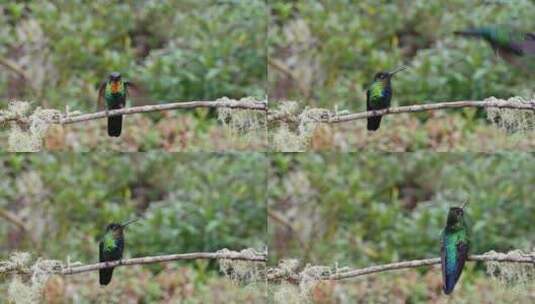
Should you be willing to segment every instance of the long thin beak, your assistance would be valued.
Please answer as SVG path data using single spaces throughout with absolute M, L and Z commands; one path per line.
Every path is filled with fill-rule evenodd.
M 466 200 L 461 207 L 463 210 L 465 208 L 469 201 L 467 200 Z
M 397 68 L 390 72 L 388 73 L 392 76 L 397 73 L 408 68 L 408 66 L 404 65 L 402 65 L 398 67 Z
M 129 220 L 124 223 L 121 224 L 121 225 L 123 228 L 130 224 L 135 222 L 139 220 L 139 218 L 136 218 Z

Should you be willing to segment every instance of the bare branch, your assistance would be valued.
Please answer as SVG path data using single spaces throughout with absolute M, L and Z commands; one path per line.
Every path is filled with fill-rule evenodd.
M 88 114 L 76 115 L 75 116 L 65 115 L 55 118 L 50 121 L 51 124 L 70 124 L 109 117 L 109 116 L 126 115 L 151 112 L 164 111 L 178 109 L 207 108 L 222 108 L 243 109 L 250 110 L 267 111 L 267 103 L 263 101 L 237 100 L 232 100 L 224 98 L 214 101 L 198 101 L 180 102 L 150 105 L 126 108 L 117 110 L 103 111 Z M 9 115 L 0 113 L 0 123 L 8 121 L 18 120 L 21 117 L 14 115 Z
M 338 123 L 361 119 L 365 119 L 369 117 L 389 115 L 404 113 L 408 113 L 457 108 L 503 108 L 535 111 L 535 101 L 527 102 L 522 102 L 510 100 L 499 100 L 494 98 L 490 98 L 483 101 L 461 101 L 434 103 L 396 107 L 380 110 L 362 112 L 349 114 L 337 115 L 326 110 L 324 116 L 317 120 L 317 122 L 328 123 Z M 276 112 L 272 112 L 268 117 L 268 121 L 281 120 L 285 120 L 288 115 L 277 115 Z
M 317 280 L 342 280 L 381 272 L 435 265 L 436 264 L 440 264 L 440 258 L 431 258 L 429 259 L 415 260 L 372 266 L 360 269 L 348 270 L 331 273 L 326 273 L 320 276 Z M 505 254 L 501 253 L 490 252 L 482 255 L 472 255 L 468 257 L 468 261 L 499 262 L 535 264 L 535 252 L 520 255 L 520 254 L 514 252 Z M 267 277 L 268 280 L 273 281 L 284 279 L 293 282 L 299 282 L 306 271 L 306 268 L 303 272 L 290 274 L 286 273 L 275 268 L 270 270 L 270 272 Z
M 161 263 L 182 260 L 214 259 L 219 260 L 238 260 L 265 263 L 267 259 L 266 254 L 257 252 L 252 249 L 245 249 L 239 252 L 223 249 L 216 252 L 202 252 L 154 256 L 133 258 L 78 266 L 63 265 L 62 261 L 52 260 L 43 260 L 39 259 L 37 263 L 31 267 L 14 262 L 10 260 L 6 261 L 0 261 L 0 273 L 32 274 L 36 266 L 39 262 L 54 266 L 48 269 L 47 272 L 62 275 L 69 275 L 93 271 L 106 268 L 130 265 L 139 265 Z
M 108 117 L 108 116 L 127 115 L 139 113 L 162 111 L 177 109 L 208 108 L 223 108 L 244 109 L 265 111 L 267 108 L 267 103 L 260 101 L 256 102 L 248 101 L 224 100 L 219 100 L 215 101 L 199 101 L 181 102 L 153 105 L 141 106 L 122 109 L 119 110 L 103 111 L 90 114 L 86 114 L 70 117 L 63 117 L 54 123 L 65 124 L 70 124 L 85 121 Z
M 200 252 L 194 253 L 179 254 L 145 257 L 127 259 L 116 261 L 99 263 L 73 267 L 68 267 L 57 273 L 64 275 L 68 275 L 91 271 L 107 268 L 129 265 L 141 265 L 146 264 L 161 263 L 180 260 L 209 259 L 217 259 L 240 260 L 255 262 L 266 262 L 266 257 L 262 255 L 252 255 L 241 252 L 217 252 L 213 253 L 209 252 Z

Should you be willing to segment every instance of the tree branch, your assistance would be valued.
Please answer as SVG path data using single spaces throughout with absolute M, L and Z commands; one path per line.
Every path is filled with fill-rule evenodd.
M 332 273 L 325 273 L 316 278 L 318 280 L 342 280 L 381 272 L 435 265 L 441 263 L 440 258 L 431 258 L 429 259 L 425 259 L 408 261 L 372 266 L 360 269 L 349 270 Z M 506 254 L 491 252 L 481 255 L 472 255 L 468 257 L 468 261 L 499 262 L 535 264 L 535 252 L 527 254 L 519 254 L 515 252 Z M 297 282 L 301 281 L 301 278 L 306 275 L 306 269 L 299 273 L 289 273 L 276 269 L 272 269 L 266 278 L 270 281 L 285 279 L 291 282 Z
M 227 108 L 266 111 L 267 109 L 267 103 L 262 101 L 238 100 L 232 100 L 225 98 L 214 101 L 198 101 L 180 102 L 151 105 L 133 107 L 107 111 L 101 111 L 93 113 L 72 116 L 68 115 L 62 115 L 58 117 L 55 117 L 49 122 L 53 124 L 70 124 L 109 117 L 109 116 L 128 115 L 140 113 L 163 111 L 178 109 L 207 108 Z M 0 123 L 21 119 L 21 117 L 14 115 L 3 114 L 0 118 Z
M 141 265 L 146 264 L 161 263 L 180 260 L 209 259 L 218 259 L 239 260 L 255 262 L 266 262 L 266 257 L 263 255 L 253 255 L 241 252 L 227 252 L 217 252 L 213 253 L 209 252 L 204 252 L 180 254 L 164 255 L 160 256 L 144 257 L 119 260 L 120 261 L 105 262 L 66 268 L 57 273 L 64 275 L 69 275 L 97 270 L 106 268 L 130 265 Z
M 426 104 L 405 106 L 388 108 L 389 109 L 369 111 L 349 114 L 338 115 L 326 110 L 321 117 L 316 120 L 317 122 L 328 123 L 338 123 L 361 119 L 365 119 L 369 117 L 390 115 L 404 113 L 408 113 L 428 111 L 444 109 L 463 108 L 503 108 L 535 111 L 535 101 L 526 102 L 522 102 L 510 100 L 501 100 L 493 98 L 482 101 L 461 101 L 434 103 Z M 288 115 L 279 115 L 275 112 L 272 112 L 268 117 L 268 121 L 281 120 L 285 120 Z
M 30 266 L 20 262 L 20 258 L 16 258 L 6 261 L 0 261 L 0 274 L 5 273 L 27 274 L 31 275 L 36 269 L 40 269 L 44 267 L 44 271 L 52 274 L 69 275 L 93 271 L 106 268 L 130 265 L 139 265 L 161 263 L 182 260 L 212 259 L 221 260 L 237 260 L 266 263 L 267 259 L 266 254 L 259 253 L 252 249 L 245 249 L 240 252 L 225 249 L 215 252 L 202 252 L 166 255 L 133 258 L 78 266 L 63 265 L 62 261 L 54 260 L 48 260 L 38 259 L 34 265 Z
M 0 218 L 3 218 L 9 222 L 13 223 L 15 225 L 22 230 L 26 232 L 29 230 L 25 222 L 21 219 L 15 214 L 9 211 L 2 208 L 0 208 Z

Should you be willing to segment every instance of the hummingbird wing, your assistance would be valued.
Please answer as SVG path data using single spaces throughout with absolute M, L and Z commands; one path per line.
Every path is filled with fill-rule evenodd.
M 102 81 L 100 85 L 98 91 L 97 107 L 97 111 L 98 110 L 103 108 L 103 104 L 104 92 L 106 85 L 106 81 Z
M 99 281 L 100 285 L 108 285 L 111 280 L 114 268 L 105 268 L 99 270 Z M 108 260 L 105 255 L 103 247 L 103 241 L 99 241 L 99 262 L 104 262 L 108 261 Z
M 140 86 L 133 82 L 129 81 L 125 81 L 126 89 L 127 87 L 127 92 L 132 99 L 130 100 L 132 101 L 134 105 L 145 105 L 155 103 L 148 100 L 146 100 L 146 91 Z
M 453 290 L 461 274 L 468 256 L 468 243 L 464 241 L 458 241 L 454 248 L 455 252 L 452 252 L 446 248 L 446 244 L 447 240 L 443 236 L 441 243 L 441 262 L 443 282 L 443 289 L 445 294 L 450 294 Z
M 460 277 L 466 261 L 468 257 L 468 252 L 469 248 L 468 243 L 464 241 L 461 241 L 457 243 L 457 251 L 458 261 L 457 266 L 455 272 L 455 282 L 457 282 Z

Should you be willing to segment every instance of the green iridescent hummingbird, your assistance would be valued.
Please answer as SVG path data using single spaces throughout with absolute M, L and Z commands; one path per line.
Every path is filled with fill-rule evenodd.
M 488 42 L 496 54 L 508 62 L 517 66 L 524 66 L 522 59 L 526 57 L 535 55 L 535 33 L 525 33 L 509 27 L 501 26 L 484 26 L 453 32 L 457 35 L 482 39 Z
M 379 72 L 375 74 L 374 79 L 372 83 L 369 87 L 367 91 L 367 111 L 378 110 L 389 108 L 393 92 L 391 83 L 391 79 L 394 74 L 407 68 L 407 66 L 403 65 L 390 72 Z M 381 122 L 382 116 L 375 116 L 373 117 L 368 117 L 367 122 L 367 130 L 372 131 L 378 130 Z
M 441 244 L 441 265 L 443 280 L 443 290 L 445 294 L 451 294 L 453 291 L 455 286 L 461 275 L 465 263 L 467 259 L 470 246 L 469 233 L 464 214 L 465 203 L 462 207 L 453 207 L 449 209 L 446 225 L 442 233 Z
M 106 102 L 106 111 L 110 110 L 121 109 L 125 107 L 128 89 L 136 86 L 131 82 L 123 80 L 121 74 L 117 72 L 112 72 L 105 81 L 102 82 L 99 88 L 98 95 L 98 107 L 101 108 L 103 98 Z M 114 137 L 119 137 L 121 134 L 123 117 L 121 115 L 108 117 L 108 135 Z
M 137 221 L 139 219 L 133 219 L 121 224 L 116 223 L 112 223 L 107 226 L 105 233 L 102 239 L 99 243 L 99 261 L 104 262 L 113 261 L 122 259 L 125 242 L 124 235 L 124 228 L 128 225 L 132 223 Z M 115 267 L 99 269 L 99 279 L 100 285 L 108 285 L 111 280 L 114 268 Z

